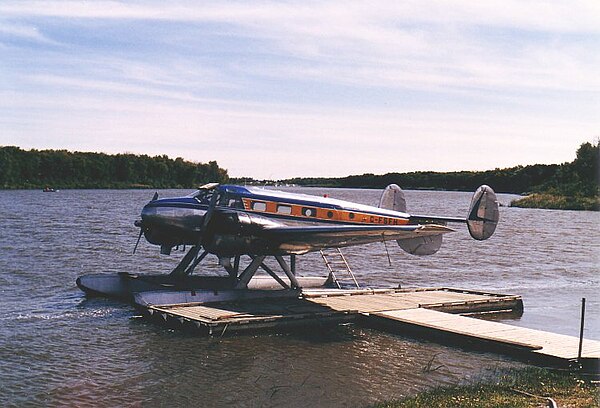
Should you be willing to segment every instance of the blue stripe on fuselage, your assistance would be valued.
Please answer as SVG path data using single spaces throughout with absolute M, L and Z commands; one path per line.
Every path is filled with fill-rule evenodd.
M 177 198 L 170 198 L 155 200 L 148 203 L 145 207 L 173 207 L 182 208 L 201 209 L 206 210 L 208 207 L 208 205 L 200 204 L 196 199 L 187 197 L 181 197 Z

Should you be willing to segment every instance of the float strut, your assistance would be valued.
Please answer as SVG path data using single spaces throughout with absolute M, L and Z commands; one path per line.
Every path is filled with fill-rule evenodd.
M 291 254 L 290 257 L 290 269 L 292 273 L 292 274 L 296 275 L 296 256 L 295 254 Z
M 197 256 L 193 262 L 185 271 L 185 275 L 191 275 L 196 267 L 208 254 L 208 253 L 209 252 L 205 251 L 199 256 Z
M 290 281 L 291 285 L 293 289 L 299 289 L 300 285 L 296 278 L 285 261 L 282 256 L 278 255 L 275 256 L 275 257 L 277 261 Z
M 256 256 L 244 271 L 240 274 L 238 282 L 236 285 L 236 289 L 242 289 L 246 288 L 250 280 L 254 275 L 266 257 L 267 256 Z
M 187 268 L 192 262 L 196 257 L 201 249 L 201 245 L 194 245 L 189 251 L 180 262 L 173 270 L 170 274 L 172 276 L 185 276 Z
M 260 267 L 264 270 L 275 280 L 285 289 L 289 289 L 291 287 L 283 281 L 277 274 L 266 265 L 263 263 L 261 263 Z

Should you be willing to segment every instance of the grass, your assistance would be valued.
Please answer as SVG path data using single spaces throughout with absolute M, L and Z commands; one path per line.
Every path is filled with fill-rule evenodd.
M 450 407 L 494 408 L 547 407 L 546 397 L 550 397 L 561 407 L 583 408 L 594 407 L 600 407 L 600 398 L 597 384 L 583 378 L 577 374 L 565 371 L 556 371 L 538 368 L 529 368 L 505 372 L 496 379 L 468 385 L 436 388 L 402 400 L 381 403 L 374 407 L 381 408 L 417 408 Z
M 536 193 L 511 202 L 510 207 L 533 208 L 571 210 L 591 210 L 596 211 L 600 210 L 600 197 L 570 196 L 558 195 L 543 193 Z

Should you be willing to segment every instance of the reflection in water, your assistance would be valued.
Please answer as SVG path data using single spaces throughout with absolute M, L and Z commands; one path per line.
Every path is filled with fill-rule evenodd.
M 142 243 L 135 256 L 131 255 L 137 232 L 132 222 L 152 194 L 147 191 L 72 191 L 49 195 L 32 191 L 0 191 L 0 311 L 0 406 L 45 405 L 98 406 L 143 405 L 162 406 L 183 405 L 208 406 L 356 406 L 407 395 L 432 386 L 473 381 L 502 367 L 521 365 L 504 357 L 478 352 L 471 352 L 350 325 L 302 329 L 291 333 L 208 338 L 160 327 L 137 318 L 133 307 L 105 299 L 85 299 L 74 283 L 78 275 L 95 272 L 161 273 L 172 268 L 182 253 L 163 258 L 155 247 Z M 580 297 L 587 297 L 586 337 L 600 339 L 598 284 L 600 237 L 598 213 L 515 209 L 503 207 L 497 234 L 486 242 L 473 242 L 463 228 L 445 237 L 445 244 L 437 255 L 419 258 L 404 253 L 394 244 L 387 244 L 393 261 L 390 268 L 382 243 L 344 250 L 361 283 L 372 286 L 448 286 L 520 294 L 525 298 L 525 314 L 506 323 L 578 335 Z M 470 193 L 407 192 L 409 212 L 460 216 L 467 212 Z M 295 189 L 318 195 L 328 192 L 329 196 L 376 205 L 380 192 L 372 190 Z M 321 275 L 326 273 L 318 254 L 299 258 L 298 270 L 305 275 Z M 204 273 L 218 273 L 215 258 L 202 265 Z M 183 191 L 163 191 L 160 196 L 181 195 Z M 511 196 L 498 195 L 506 205 Z

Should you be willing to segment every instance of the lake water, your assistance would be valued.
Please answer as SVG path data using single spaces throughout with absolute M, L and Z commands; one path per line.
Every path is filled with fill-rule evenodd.
M 206 338 L 157 326 L 137 317 L 132 306 L 105 299 L 86 299 L 74 283 L 78 275 L 89 273 L 163 273 L 173 268 L 182 253 L 170 257 L 158 255 L 158 248 L 142 242 L 136 255 L 131 255 L 138 231 L 132 224 L 155 191 L 68 190 L 55 193 L 32 191 L 0 191 L 0 406 L 249 406 L 360 406 L 412 394 L 437 385 L 465 383 L 496 374 L 499 369 L 523 365 L 504 356 L 468 351 L 349 325 L 326 329 L 310 329 L 293 333 L 246 335 L 218 338 Z M 444 237 L 444 246 L 435 256 L 417 257 L 406 254 L 393 242 L 387 245 L 393 262 L 390 266 L 382 243 L 344 250 L 361 284 L 368 286 L 446 286 L 523 295 L 524 316 L 504 321 L 510 324 L 578 336 L 581 297 L 587 297 L 586 338 L 600 339 L 600 258 L 600 213 L 501 208 L 501 221 L 494 237 L 482 243 L 470 239 L 464 227 Z M 471 194 L 458 192 L 406 191 L 409 213 L 458 216 L 466 214 Z M 373 205 L 378 202 L 380 191 L 364 190 L 289 188 L 293 191 L 329 196 Z M 317 255 L 299 257 L 297 268 L 300 275 L 325 275 L 324 266 Z M 216 259 L 208 258 L 202 265 L 205 273 L 217 273 Z M 188 190 L 159 191 L 161 197 L 188 194 Z M 498 195 L 504 205 L 515 196 Z M 431 358 L 438 370 L 426 371 Z

